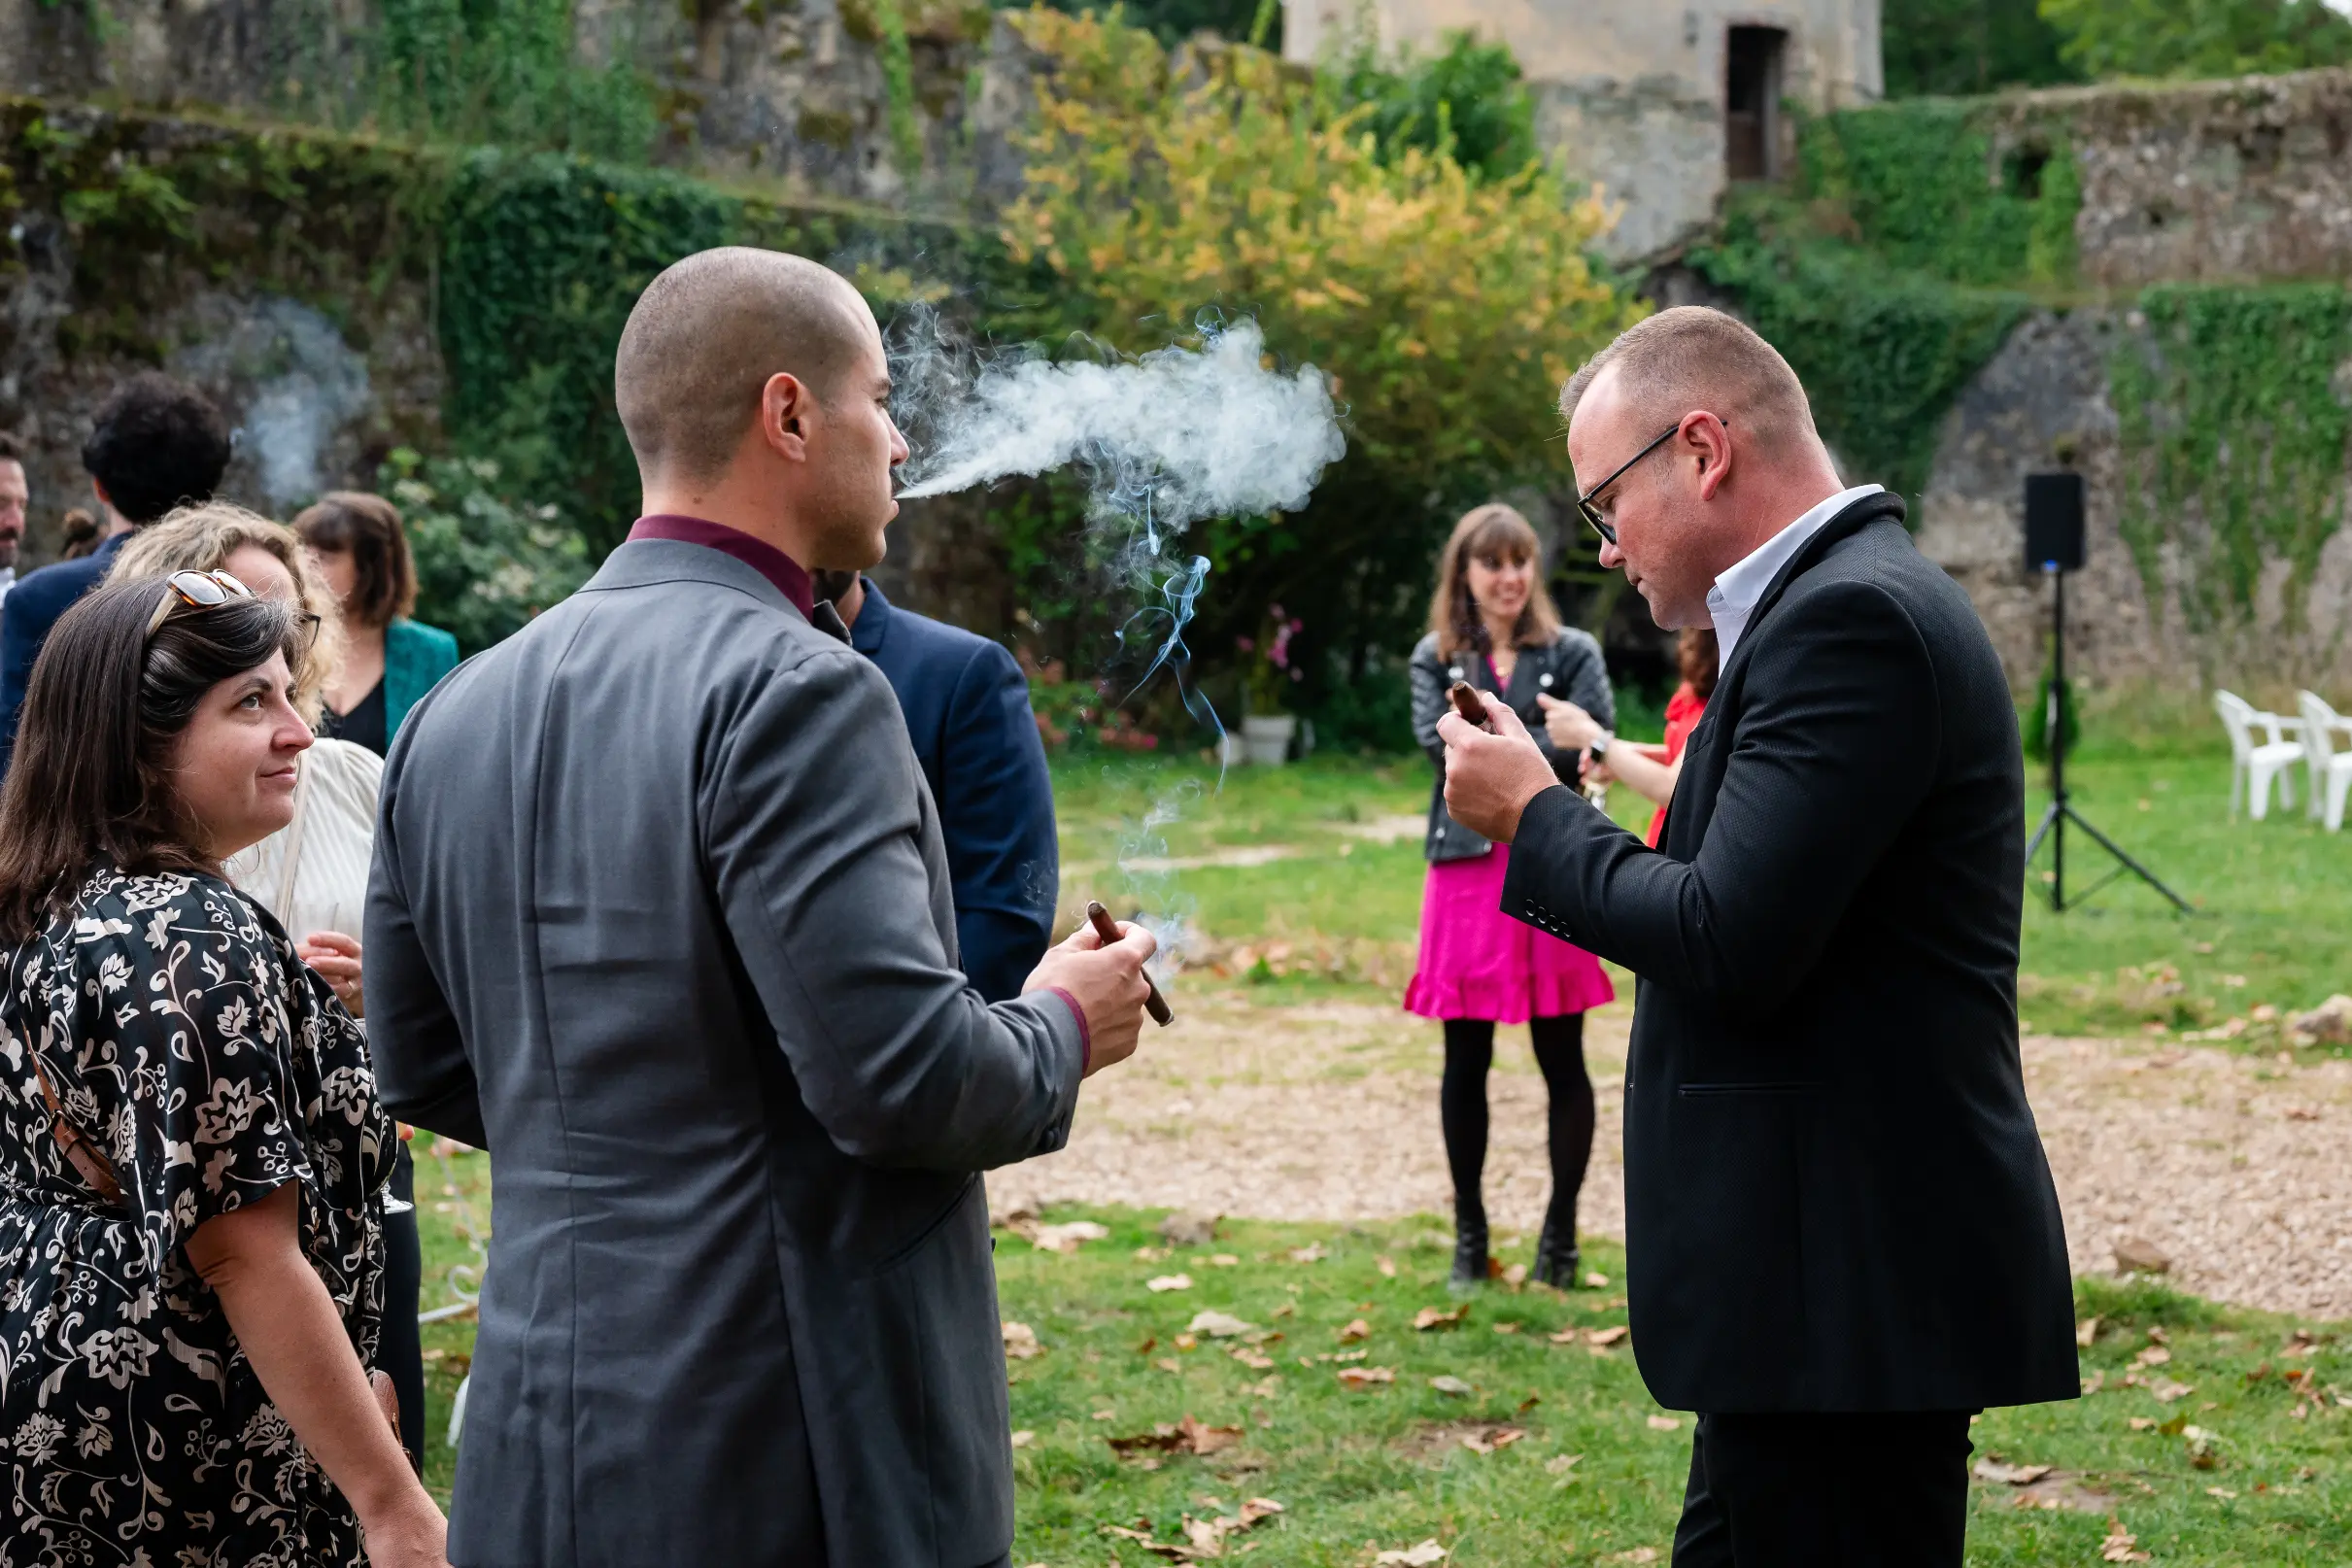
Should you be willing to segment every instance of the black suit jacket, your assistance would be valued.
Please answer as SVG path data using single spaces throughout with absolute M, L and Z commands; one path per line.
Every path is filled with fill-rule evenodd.
M 1624 1093 L 1628 1274 L 1635 1350 L 1649 1388 L 1668 1408 L 1738 1413 L 1960 1410 L 2074 1397 L 2078 1391 L 2069 1268 L 2056 1194 L 2022 1081 L 2015 999 L 2023 879 L 2023 767 L 2009 689 L 1987 635 L 1964 594 L 1914 548 L 1893 495 L 1857 500 L 1794 556 L 1761 598 L 1692 736 L 1658 852 L 1562 788 L 1529 805 L 1509 864 L 1504 911 L 1634 970 L 1640 982 Z

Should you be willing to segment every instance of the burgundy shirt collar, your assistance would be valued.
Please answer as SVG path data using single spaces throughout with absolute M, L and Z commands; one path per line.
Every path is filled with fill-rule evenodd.
M 748 564 L 773 584 L 806 617 L 813 617 L 814 603 L 811 577 L 802 567 L 778 549 L 747 533 L 720 524 L 682 515 L 656 514 L 637 519 L 627 537 L 631 540 L 661 539 L 691 543 L 717 550 Z

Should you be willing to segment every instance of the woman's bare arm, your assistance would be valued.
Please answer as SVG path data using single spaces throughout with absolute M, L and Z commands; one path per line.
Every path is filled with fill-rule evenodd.
M 253 1203 L 203 1222 L 186 1244 L 189 1261 L 216 1294 L 265 1392 L 310 1453 L 350 1500 L 366 1535 L 369 1560 L 381 1568 L 445 1568 L 445 1520 L 415 1474 L 376 1401 L 330 1296 L 299 1247 L 297 1187 L 290 1183 Z
M 1663 805 L 1669 802 L 1681 769 L 1681 757 L 1669 764 L 1660 762 L 1636 746 L 1619 740 L 1608 748 L 1606 765 L 1598 768 L 1596 775 L 1621 782 L 1655 804 Z

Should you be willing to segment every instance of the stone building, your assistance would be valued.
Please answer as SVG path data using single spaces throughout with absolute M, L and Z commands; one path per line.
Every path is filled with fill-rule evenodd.
M 1449 32 L 1466 29 L 1513 48 L 1537 100 L 1539 139 L 1572 173 L 1600 185 L 1623 209 L 1609 249 L 1620 258 L 1655 257 L 1705 228 L 1729 183 L 1781 174 L 1793 149 L 1783 102 L 1825 110 L 1876 100 L 1882 93 L 1880 0 L 1285 0 L 1285 53 L 1308 62 L 1375 25 L 1381 46 L 1434 51 Z

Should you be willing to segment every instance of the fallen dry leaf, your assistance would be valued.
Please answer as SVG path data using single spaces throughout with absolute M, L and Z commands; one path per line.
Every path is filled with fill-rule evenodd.
M 1397 1267 L 1393 1259 L 1385 1255 L 1376 1255 L 1375 1262 L 1377 1271 L 1385 1278 L 1394 1278 L 1397 1274 Z
M 1338 1370 L 1337 1377 L 1343 1385 L 1351 1389 L 1361 1389 L 1380 1384 L 1393 1383 L 1395 1377 L 1393 1369 L 1384 1367 L 1347 1366 Z
M 1976 1461 L 1972 1472 L 1976 1479 L 1994 1483 L 2026 1486 L 2050 1474 L 2053 1468 L 2049 1465 L 2010 1465 L 1989 1457 Z
M 1336 1336 L 1340 1343 L 1346 1344 L 1359 1342 L 1368 1338 L 1372 1332 L 1372 1328 L 1367 1319 L 1360 1317 L 1352 1320 L 1338 1331 Z
M 1238 1255 L 1230 1253 L 1218 1253 L 1210 1256 L 1209 1261 L 1211 1266 L 1220 1267 L 1239 1267 L 1241 1260 Z
M 1417 1331 L 1424 1332 L 1455 1328 L 1465 1320 L 1469 1311 L 1468 1303 L 1449 1310 L 1442 1310 L 1427 1306 L 1416 1312 L 1413 1326 Z
M 1524 1285 L 1528 1277 L 1527 1265 L 1515 1263 L 1509 1266 L 1503 1271 L 1502 1278 L 1507 1284 L 1514 1286 Z
M 1177 1334 L 1173 1343 L 1175 1347 L 1180 1350 L 1187 1351 L 1197 1348 L 1200 1342 L 1195 1334 L 1187 1332 Z
M 2136 1367 L 2150 1367 L 2166 1365 L 2172 1357 L 2170 1349 L 2162 1346 L 2151 1346 L 2142 1349 L 2134 1358 L 2132 1365 Z
M 1461 1447 L 1483 1456 L 1521 1441 L 1526 1435 L 1522 1429 L 1509 1426 L 1495 1426 L 1465 1434 L 1460 1437 Z
M 2076 1326 L 2076 1342 L 2079 1347 L 2090 1347 L 2096 1340 L 2101 1321 L 2100 1315 L 2094 1315 L 2079 1322 Z
M 1523 1325 L 1513 1320 L 1512 1322 L 1498 1322 L 1491 1325 L 1492 1331 L 1498 1334 L 1517 1334 Z
M 1269 1370 L 1276 1364 L 1273 1359 L 1244 1345 L 1236 1347 L 1230 1352 L 1232 1358 L 1250 1370 L 1262 1371 Z
M 2220 1441 L 2218 1435 L 2196 1425 L 2187 1425 L 2181 1434 L 2185 1440 L 2187 1456 L 2194 1468 L 2208 1470 L 2215 1468 L 2219 1461 L 2217 1449 Z
M 2133 1416 L 2129 1418 L 2129 1426 L 2135 1431 L 2143 1431 L 2154 1427 L 2159 1424 L 2154 1417 Z
M 1665 1432 L 1678 1430 L 1681 1423 L 1679 1418 L 1666 1415 L 1653 1415 L 1647 1417 L 1647 1423 L 1651 1430 Z
M 1629 1333 L 1629 1327 L 1625 1325 L 1616 1325 L 1587 1331 L 1585 1336 L 1587 1344 L 1604 1348 L 1613 1346 L 1625 1339 Z
M 1065 1254 L 1076 1253 L 1083 1242 L 1107 1240 L 1110 1233 L 1107 1227 L 1093 1221 L 1075 1221 L 1063 1224 L 1037 1224 L 1025 1228 L 1017 1226 L 1007 1227 L 1027 1236 L 1037 1249 Z
M 1187 1273 L 1156 1277 L 1147 1281 L 1147 1289 L 1155 1293 L 1187 1290 L 1193 1287 L 1193 1280 Z
M 1253 1325 L 1228 1313 L 1212 1310 L 1206 1310 L 1196 1314 L 1187 1327 L 1194 1334 L 1205 1334 L 1212 1338 L 1227 1338 L 1236 1337 L 1252 1332 Z
M 2118 1276 L 2133 1273 L 2165 1274 L 2169 1272 L 2171 1265 L 2169 1258 L 2151 1244 L 2136 1238 L 2126 1238 L 2114 1243 L 2113 1253 Z
M 1658 1559 L 1658 1553 L 1655 1548 L 1642 1547 L 1617 1554 L 1617 1560 L 1639 1564 L 1653 1563 Z
M 1548 1473 L 1555 1475 L 1564 1475 L 1581 1461 L 1583 1454 L 1556 1455 L 1546 1462 L 1545 1468 Z
M 1604 1274 L 1596 1272 L 1587 1272 L 1584 1278 L 1584 1282 L 1587 1287 L 1597 1289 L 1606 1288 L 1610 1282 L 1610 1277 Z
M 1281 1379 L 1278 1376 L 1270 1376 L 1253 1384 L 1246 1385 L 1244 1392 L 1251 1397 L 1259 1399 L 1271 1399 L 1278 1396 L 1281 1388 Z
M 1026 1448 L 1035 1444 L 1036 1436 L 1034 1430 L 1014 1430 L 1010 1435 L 1010 1447 L 1017 1449 Z
M 2312 1107 L 2296 1106 L 2287 1108 L 2284 1113 L 2287 1120 L 2313 1122 L 2321 1120 L 2321 1111 Z
M 2234 1499 L 2238 1494 L 2235 1490 L 2218 1485 L 2205 1487 L 2206 1494 L 2225 1500 Z
M 1287 1254 L 1288 1261 L 1297 1264 L 1312 1264 L 1323 1260 L 1328 1254 L 1325 1248 L 1318 1243 L 1303 1247 L 1290 1249 Z
M 1002 1323 L 1002 1335 L 1005 1353 L 1008 1359 L 1023 1360 L 1034 1358 L 1044 1353 L 1044 1349 L 1031 1326 L 1017 1321 L 1006 1320 Z
M 1472 1385 L 1460 1379 L 1450 1375 L 1440 1375 L 1429 1379 L 1429 1386 L 1442 1394 L 1457 1397 L 1466 1397 L 1474 1392 Z
M 1210 1213 L 1179 1212 L 1169 1215 L 1160 1225 L 1159 1232 L 1163 1239 L 1172 1245 L 1186 1246 L 1207 1245 L 1214 1240 L 1223 1215 Z
M 1374 1568 L 1428 1568 L 1443 1561 L 1449 1553 L 1433 1537 L 1408 1549 L 1381 1551 L 1373 1558 Z
M 1208 1456 L 1239 1443 L 1244 1433 L 1240 1426 L 1221 1427 L 1202 1425 L 1188 1413 L 1179 1423 L 1157 1423 L 1151 1433 L 1105 1439 L 1119 1455 L 1155 1451 L 1188 1453 L 1197 1456 Z
M 1182 1370 L 1182 1363 L 1175 1357 L 1168 1357 L 1155 1360 L 1153 1365 L 1160 1370 L 1174 1374 L 1180 1374 Z
M 2160 1379 L 2148 1385 L 2148 1391 L 2161 1403 L 2171 1403 L 2193 1392 L 2195 1385 Z
M 2111 1517 L 2108 1522 L 2109 1533 L 2101 1545 L 2101 1560 L 2110 1563 L 2144 1562 L 2152 1560 L 2150 1552 L 2133 1550 L 2136 1545 L 2136 1537 L 2126 1530 L 2119 1517 Z

